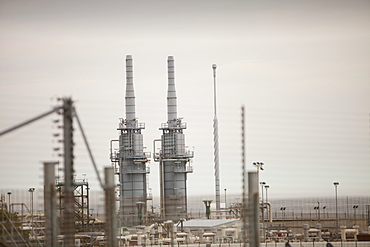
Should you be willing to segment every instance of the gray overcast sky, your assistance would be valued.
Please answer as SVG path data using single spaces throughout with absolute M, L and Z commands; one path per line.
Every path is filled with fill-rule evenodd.
M 218 0 L 182 1 L 0 1 L 0 131 L 50 109 L 57 96 L 72 96 L 100 170 L 109 165 L 109 141 L 118 138 L 118 119 L 124 116 L 125 55 L 132 54 L 134 61 L 134 84 L 136 96 L 136 112 L 140 122 L 147 123 L 143 134 L 147 151 L 153 151 L 153 140 L 161 136 L 159 126 L 167 120 L 166 109 L 167 74 L 166 62 L 168 54 L 174 56 L 179 115 L 187 123 L 186 144 L 195 149 L 194 172 L 188 176 L 188 195 L 205 195 L 209 197 L 214 194 L 212 121 L 213 117 L 213 89 L 212 64 L 217 63 L 217 84 L 221 177 L 221 189 L 227 188 L 228 193 L 241 193 L 241 105 L 246 107 L 247 155 L 248 170 L 253 170 L 252 161 L 264 161 L 265 167 L 260 179 L 270 184 L 269 197 L 331 196 L 334 192 L 333 181 L 340 181 L 340 195 L 370 195 L 370 138 L 369 131 L 370 95 L 370 1 L 274 1 L 222 1 Z M 10 188 L 42 187 L 42 161 L 58 160 L 51 148 L 59 144 L 50 136 L 57 130 L 52 123 L 52 116 L 0 137 L 1 193 Z M 75 131 L 75 167 L 78 178 L 86 172 L 93 190 L 99 189 L 95 174 L 82 141 L 80 131 Z M 150 185 L 155 196 L 159 196 L 158 163 L 151 161 Z

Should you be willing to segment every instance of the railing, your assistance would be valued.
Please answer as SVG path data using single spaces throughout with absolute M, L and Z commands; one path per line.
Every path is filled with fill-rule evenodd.
M 133 125 L 134 126 L 129 126 L 128 122 L 125 120 L 124 119 L 120 119 L 119 126 L 118 130 L 119 129 L 145 129 L 145 123 L 140 123 L 136 121 L 135 122 Z
M 151 152 L 144 152 L 144 157 L 149 158 L 151 157 Z
M 194 158 L 194 151 L 192 150 L 186 150 L 186 157 L 192 158 L 193 156 Z
M 189 173 L 193 173 L 193 166 L 188 165 L 187 167 L 186 165 L 186 172 Z
M 171 126 L 171 128 L 176 129 L 185 129 L 187 128 L 187 124 L 184 122 L 178 122 L 177 125 L 173 126 Z M 162 123 L 161 125 L 161 129 L 169 129 L 169 124 L 167 123 Z
M 119 158 L 119 152 L 117 151 L 112 152 L 110 153 L 110 157 L 111 161 L 114 160 L 118 160 Z
M 151 152 L 140 152 L 139 155 L 135 155 L 134 152 L 131 152 L 129 156 L 126 156 L 126 158 L 137 159 L 141 159 L 145 158 L 149 159 L 151 156 Z M 114 151 L 114 152 L 110 154 L 110 158 L 112 162 L 118 162 L 120 157 L 120 153 L 118 151 Z M 132 150 L 131 147 L 130 149 Z
M 177 173 L 183 173 L 181 172 L 192 173 L 193 171 L 193 167 L 189 165 L 185 166 L 175 166 L 174 168 L 174 172 Z
M 127 173 L 133 174 L 137 173 L 135 174 L 144 173 L 150 173 L 150 167 L 146 167 L 145 169 L 138 167 L 136 168 L 124 168 L 124 171 Z
M 0 237 L 7 241 L 11 243 L 15 246 L 17 246 L 20 242 L 25 245 L 25 246 L 30 247 L 32 246 L 29 240 L 28 239 L 26 240 L 24 236 L 21 232 L 22 231 L 21 226 L 17 227 L 13 221 L 12 216 L 13 218 L 13 214 L 9 212 L 4 212 L 6 211 L 2 210 L 2 219 L 5 220 L 0 222 L 0 223 L 2 230 L 0 231 L 4 234 Z M 41 247 L 42 245 L 36 237 L 36 240 Z M 28 208 L 23 204 L 26 208 L 27 211 L 29 212 Z M 11 204 L 11 208 L 12 207 L 16 204 Z M 20 220 L 19 223 L 23 223 Z M 33 231 L 33 225 L 32 227 L 32 233 Z M 23 211 L 23 206 L 22 208 Z M 11 215 L 10 217 L 8 216 Z

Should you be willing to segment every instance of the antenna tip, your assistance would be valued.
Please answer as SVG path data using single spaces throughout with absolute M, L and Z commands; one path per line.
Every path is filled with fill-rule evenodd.
M 132 59 L 132 55 L 126 55 L 126 59 Z
M 212 64 L 212 68 L 215 69 L 217 68 L 216 64 Z

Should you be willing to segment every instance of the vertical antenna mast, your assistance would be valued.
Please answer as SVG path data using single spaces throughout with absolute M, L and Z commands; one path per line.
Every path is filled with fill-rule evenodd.
M 243 247 L 247 247 L 247 212 L 248 214 L 247 207 L 247 180 L 246 173 L 245 152 L 245 121 L 244 110 L 244 106 L 242 106 L 241 111 L 241 121 L 242 127 L 241 125 L 242 143 L 242 191 L 243 195 L 242 202 L 242 237 Z
M 217 215 L 219 214 L 220 210 L 220 191 L 219 170 L 219 158 L 218 137 L 218 122 L 216 108 L 216 68 L 217 68 L 216 64 L 211 65 L 213 69 L 214 85 L 214 117 L 213 121 L 214 135 L 214 158 L 215 182 L 216 202 L 216 207 Z

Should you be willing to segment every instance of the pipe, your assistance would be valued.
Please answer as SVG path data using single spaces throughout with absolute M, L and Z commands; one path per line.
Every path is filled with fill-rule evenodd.
M 126 113 L 126 120 L 134 120 L 135 118 L 135 98 L 133 82 L 133 60 L 131 55 L 127 55 L 126 58 L 126 93 L 125 97 Z
M 248 200 L 249 218 L 249 241 L 250 247 L 259 247 L 260 240 L 259 217 L 259 192 L 258 177 L 256 172 L 248 172 Z
M 175 85 L 174 68 L 174 57 L 172 56 L 168 56 L 167 64 L 168 72 L 168 83 L 167 100 L 167 104 L 168 122 L 173 121 L 177 119 L 177 101 Z M 168 126 L 171 127 L 173 126 Z
M 58 111 L 59 110 L 63 108 L 63 106 L 58 106 L 60 107 L 56 107 L 49 111 L 33 118 L 21 123 L 10 128 L 2 131 L 0 132 L 0 136 L 4 135 L 5 134 L 15 130 L 26 125 L 31 123 L 44 117 L 48 116 L 48 115 Z
M 46 225 L 45 231 L 46 235 L 45 236 L 45 242 L 46 246 L 55 247 L 58 245 L 57 240 L 57 229 L 58 227 L 56 211 L 57 208 L 56 201 L 55 174 L 55 165 L 59 162 L 44 162 L 44 201 L 45 223 L 45 227 Z
M 105 173 L 105 202 L 106 224 L 106 232 L 107 246 L 109 247 L 113 247 L 117 246 L 116 228 L 115 195 L 114 171 L 113 167 L 105 167 L 104 171 Z
M 268 214 L 269 218 L 269 222 L 273 222 L 272 217 L 272 206 L 270 202 L 264 202 L 264 204 L 265 204 L 269 207 L 268 211 L 269 209 L 268 213 L 269 212 Z
M 162 217 L 163 217 L 165 212 L 164 199 L 164 182 L 163 165 L 162 156 L 163 155 L 159 154 L 159 176 L 160 184 L 159 182 L 161 194 L 160 199 L 160 212 Z M 153 157 L 155 160 L 155 150 L 156 148 L 155 144 L 156 142 L 160 142 L 163 140 L 161 139 L 155 139 L 153 142 Z

